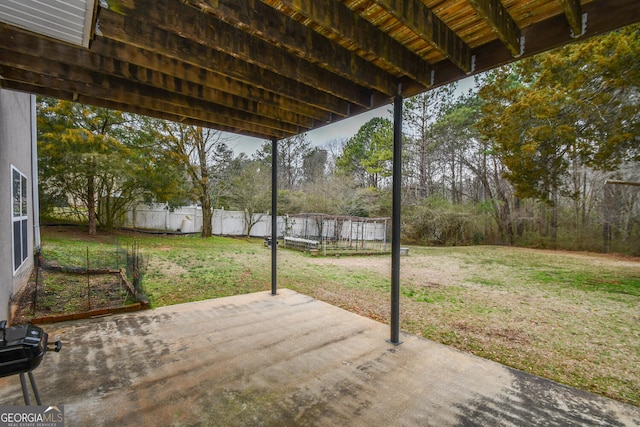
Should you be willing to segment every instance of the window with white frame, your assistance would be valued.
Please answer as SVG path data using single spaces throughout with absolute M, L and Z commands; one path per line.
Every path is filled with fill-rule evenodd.
M 14 167 L 12 167 L 12 202 L 13 246 L 14 273 L 15 273 L 28 257 L 28 227 L 27 198 L 27 177 Z

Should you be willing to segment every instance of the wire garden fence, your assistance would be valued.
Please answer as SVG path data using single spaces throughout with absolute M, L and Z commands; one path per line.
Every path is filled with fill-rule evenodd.
M 390 244 L 388 240 L 390 223 L 390 218 L 369 218 L 350 216 L 344 216 L 315 213 L 308 213 L 288 216 L 285 219 L 285 227 L 283 239 L 283 246 L 287 248 L 325 255 L 352 255 L 381 254 L 390 253 Z
M 149 305 L 143 286 L 143 277 L 146 270 L 147 262 L 137 242 L 123 246 L 116 241 L 113 246 L 107 249 L 88 247 L 71 247 L 48 254 L 46 250 L 38 256 L 35 280 L 32 286 L 31 301 L 34 318 L 44 318 L 52 316 L 72 316 L 83 317 L 79 313 L 102 314 L 127 308 L 143 308 Z

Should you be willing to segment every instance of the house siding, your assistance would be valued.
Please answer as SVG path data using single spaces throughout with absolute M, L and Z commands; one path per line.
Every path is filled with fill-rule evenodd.
M 31 141 L 32 105 L 30 94 L 0 89 L 0 245 L 0 319 L 11 319 L 11 298 L 18 293 L 27 282 L 34 266 L 33 246 L 33 199 L 32 188 L 33 180 L 31 175 L 32 167 L 32 145 Z M 27 210 L 28 214 L 27 231 L 27 260 L 14 272 L 13 256 L 12 185 L 12 166 L 27 177 Z

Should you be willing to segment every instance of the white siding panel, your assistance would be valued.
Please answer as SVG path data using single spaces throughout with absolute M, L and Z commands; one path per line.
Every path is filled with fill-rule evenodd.
M 3 0 L 0 4 L 0 21 L 37 33 L 74 44 L 84 46 L 88 46 L 88 35 L 92 22 L 95 0 Z

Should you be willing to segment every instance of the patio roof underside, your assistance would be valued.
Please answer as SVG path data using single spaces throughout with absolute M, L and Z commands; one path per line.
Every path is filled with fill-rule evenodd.
M 61 7 L 51 6 L 50 22 L 69 22 L 64 16 L 89 16 L 80 43 L 47 36 L 35 24 L 37 16 L 15 20 L 26 0 L 9 0 L 0 5 L 0 83 L 2 87 L 198 125 L 259 138 L 275 140 L 298 134 L 389 103 L 396 94 L 408 97 L 515 60 L 640 21 L 640 7 L 637 0 L 201 0 L 100 0 L 94 5 L 93 0 L 55 0 Z M 72 3 L 89 3 L 85 6 L 66 9 Z M 41 9 L 34 9 L 35 16 L 44 13 Z

